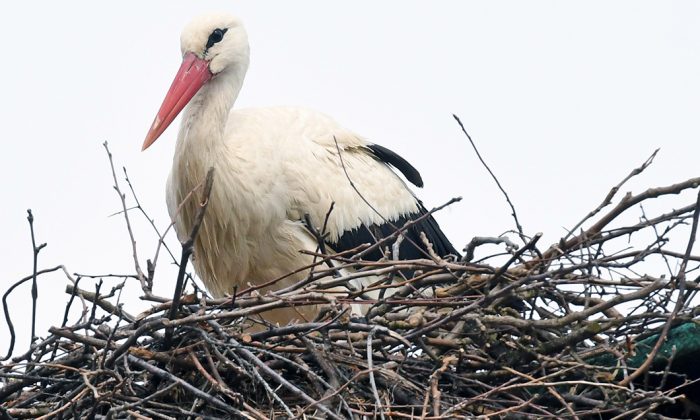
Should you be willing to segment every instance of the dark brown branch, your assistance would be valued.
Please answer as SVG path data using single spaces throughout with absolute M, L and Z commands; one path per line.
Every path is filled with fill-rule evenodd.
M 202 193 L 200 203 L 195 218 L 194 223 L 189 236 L 182 244 L 182 252 L 173 301 L 168 314 L 168 319 L 173 319 L 178 308 L 183 288 L 184 281 L 187 263 L 193 251 L 194 244 L 204 219 L 206 209 L 208 205 L 214 178 L 214 168 L 212 167 L 207 171 L 206 179 Z
M 10 334 L 10 341 L 7 354 L 0 361 L 8 360 L 12 355 L 16 338 L 15 333 L 14 326 L 11 319 L 9 307 L 7 301 L 7 299 L 14 289 L 30 280 L 35 280 L 40 275 L 61 270 L 65 270 L 64 266 L 60 265 L 52 268 L 40 270 L 35 272 L 31 275 L 23 278 L 15 283 L 7 289 L 3 295 L 2 301 L 5 318 Z
M 34 228 L 34 218 L 31 209 L 26 210 L 28 214 L 27 218 L 30 229 L 33 252 L 32 285 L 31 293 L 32 299 L 32 311 L 31 334 L 31 343 L 34 342 L 36 335 L 36 312 L 38 296 L 37 274 L 38 266 L 38 258 L 39 252 L 48 244 L 44 243 L 37 246 L 35 239 Z

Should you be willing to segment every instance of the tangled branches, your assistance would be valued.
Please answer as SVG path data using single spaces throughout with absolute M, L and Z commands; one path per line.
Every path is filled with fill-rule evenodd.
M 568 236 L 549 248 L 539 248 L 540 235 L 526 236 L 518 225 L 521 247 L 506 238 L 484 238 L 471 242 L 465 260 L 362 261 L 362 248 L 336 254 L 319 254 L 307 283 L 263 295 L 254 287 L 224 299 L 211 299 L 198 290 L 174 300 L 152 295 L 153 262 L 143 274 L 137 263 L 134 274 L 152 308 L 133 316 L 117 301 L 123 282 L 108 292 L 82 290 L 73 279 L 66 291 L 70 297 L 63 325 L 49 329 L 49 337 L 37 339 L 28 351 L 1 366 L 0 418 L 185 418 L 395 418 L 431 419 L 470 416 L 502 418 L 658 418 L 699 416 L 696 358 L 700 353 L 700 329 L 694 322 L 698 312 L 692 303 L 700 287 L 696 273 L 700 257 L 693 254 L 700 201 L 633 223 L 620 224 L 620 215 L 644 202 L 699 187 L 700 178 L 624 196 L 607 213 L 603 213 L 625 181 L 644 170 L 654 156 L 618 185 Z M 315 319 L 283 326 L 264 322 L 268 310 L 320 304 L 326 309 Z M 507 257 L 495 255 L 473 261 L 481 243 L 506 243 Z M 333 287 L 360 278 L 367 279 L 365 290 L 340 293 Z M 76 323 L 67 322 L 69 307 L 77 300 L 85 307 Z M 348 304 L 365 305 L 366 320 L 347 317 Z M 669 269 L 668 276 L 647 274 L 655 259 Z M 380 300 L 362 298 L 370 290 L 381 290 Z M 670 238 L 683 237 L 681 252 Z M 45 271 L 36 271 L 23 281 L 35 280 Z M 128 223 L 127 208 L 115 178 Z M 181 276 L 186 277 L 182 258 Z

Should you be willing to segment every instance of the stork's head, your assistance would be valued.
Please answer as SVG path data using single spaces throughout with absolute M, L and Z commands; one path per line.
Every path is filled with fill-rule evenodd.
M 143 150 L 149 147 L 166 129 L 200 89 L 212 79 L 229 72 L 236 71 L 244 71 L 248 68 L 249 52 L 247 35 L 241 22 L 233 16 L 219 13 L 204 15 L 196 18 L 187 25 L 181 34 L 181 49 L 183 57 L 182 63 L 143 143 Z

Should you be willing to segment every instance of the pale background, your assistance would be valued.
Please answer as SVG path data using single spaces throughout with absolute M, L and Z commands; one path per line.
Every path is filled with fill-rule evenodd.
M 164 186 L 174 147 L 177 122 L 148 152 L 140 153 L 141 142 L 179 65 L 179 32 L 191 17 L 204 11 L 225 10 L 240 15 L 248 27 L 253 61 L 237 106 L 302 105 L 323 111 L 370 140 L 396 150 L 422 171 L 426 187 L 419 194 L 430 208 L 459 195 L 465 199 L 437 216 L 444 230 L 460 250 L 473 235 L 497 235 L 513 226 L 507 206 L 450 115 L 458 113 L 512 198 L 527 233 L 544 232 L 543 245 L 554 242 L 600 201 L 610 188 L 658 147 L 662 150 L 652 168 L 624 188 L 638 191 L 699 175 L 700 49 L 700 6 L 695 2 L 611 2 L 319 1 L 158 1 L 142 2 L 6 2 L 0 7 L 1 79 L 0 228 L 0 291 L 31 272 L 31 248 L 25 210 L 35 210 L 37 239 L 49 245 L 40 254 L 39 268 L 64 263 L 71 272 L 99 274 L 134 272 L 130 248 L 122 216 L 107 217 L 120 209 L 101 142 L 108 140 L 118 165 L 127 167 L 143 204 L 160 228 L 169 224 L 164 201 Z M 58 274 L 39 278 L 39 333 L 62 321 L 66 278 Z M 30 301 L 29 282 L 10 299 L 19 335 L 18 352 L 27 349 Z M 140 216 L 133 214 L 142 265 L 153 255 L 157 239 Z M 158 293 L 172 294 L 174 271 L 162 257 L 156 280 Z M 125 300 L 133 313 L 142 309 L 135 283 Z M 691 203 L 691 194 L 664 203 L 666 209 Z M 0 353 L 6 352 L 7 330 L 0 328 Z M 108 279 L 105 289 L 117 283 Z

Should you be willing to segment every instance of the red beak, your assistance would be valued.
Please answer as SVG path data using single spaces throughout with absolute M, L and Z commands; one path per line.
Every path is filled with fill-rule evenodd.
M 205 60 L 198 57 L 193 53 L 189 52 L 184 55 L 183 61 L 161 106 L 144 141 L 142 150 L 146 149 L 157 140 L 202 86 L 211 79 L 212 75 Z

